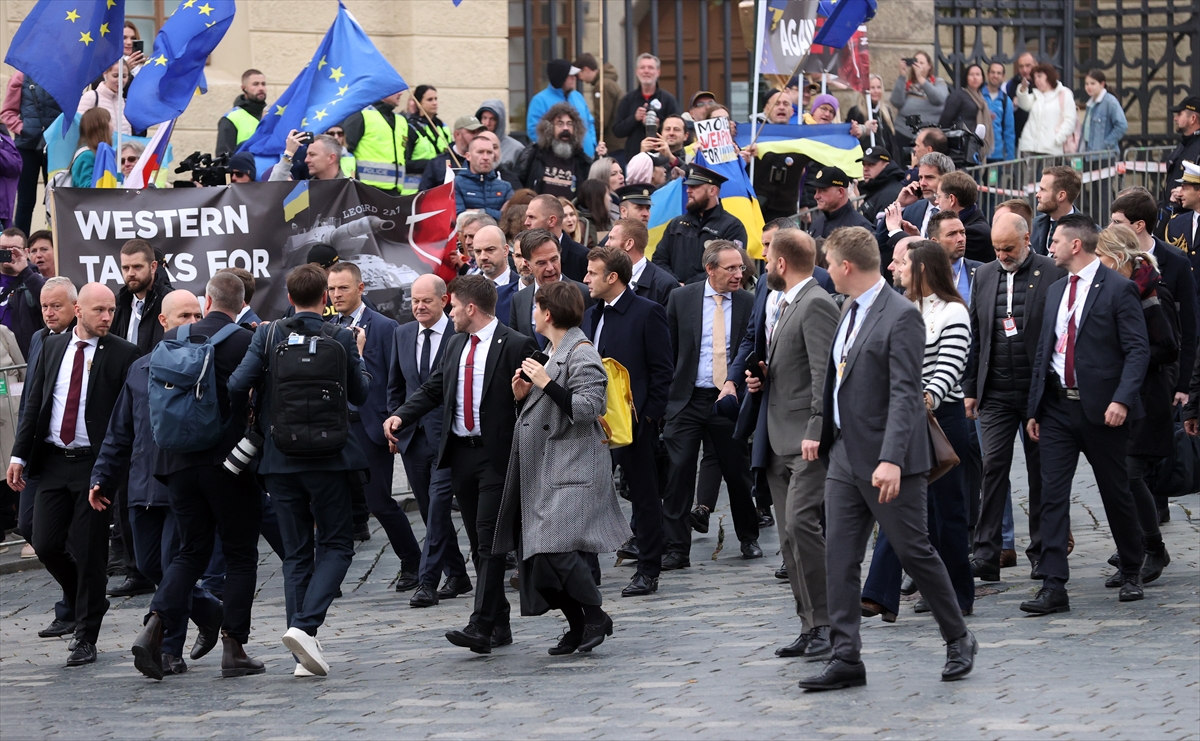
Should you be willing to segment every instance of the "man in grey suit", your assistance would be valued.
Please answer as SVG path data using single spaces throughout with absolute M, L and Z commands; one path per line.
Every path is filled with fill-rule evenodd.
M 663 507 L 665 544 L 662 571 L 690 567 L 691 525 L 689 514 L 695 496 L 698 453 L 705 433 L 711 436 L 722 475 L 727 481 L 732 516 L 744 559 L 760 558 L 763 554 L 757 542 L 759 533 L 758 516 L 751 497 L 749 453 L 746 443 L 732 438 L 737 409 L 734 401 L 732 418 L 718 413 L 715 404 L 727 378 L 729 362 L 736 353 L 738 340 L 745 334 L 754 299 L 750 293 L 740 289 L 744 268 L 743 251 L 733 242 L 715 239 L 704 251 L 703 261 L 708 279 L 674 290 L 668 299 L 667 314 L 675 365 L 668 396 L 664 441 L 670 460 L 667 489 Z
M 539 286 L 562 280 L 569 281 L 579 289 L 583 298 L 585 309 L 593 304 L 587 285 L 563 276 L 562 268 L 562 253 L 558 242 L 550 230 L 534 228 L 524 231 L 518 235 L 522 256 L 529 264 L 534 276 L 534 283 L 520 290 L 512 296 L 507 326 L 536 341 L 539 349 L 545 349 L 546 339 L 535 331 L 533 322 L 534 296 Z
M 961 614 L 946 568 L 929 542 L 926 511 L 927 475 L 935 463 L 923 399 L 924 321 L 914 304 L 887 287 L 879 271 L 879 247 L 866 228 L 848 227 L 834 231 L 824 244 L 830 272 L 838 291 L 848 296 L 835 338 L 825 380 L 823 425 L 819 454 L 826 466 L 827 582 L 833 655 L 820 674 L 799 681 L 801 689 L 826 690 L 866 685 L 866 671 L 860 657 L 861 566 L 874 519 L 891 540 L 905 571 L 917 581 L 947 644 L 947 660 L 941 677 L 945 681 L 961 679 L 971 671 L 978 647 Z
M 762 374 L 772 386 L 766 404 L 768 454 L 766 476 L 774 500 L 781 551 L 803 630 L 794 642 L 775 651 L 777 656 L 822 659 L 833 653 L 829 640 L 829 616 L 826 596 L 825 541 L 820 519 L 825 489 L 825 470 L 817 455 L 822 427 L 824 378 L 838 315 L 837 305 L 813 277 L 816 247 L 812 237 L 796 229 L 782 229 L 774 236 L 766 254 L 768 288 L 782 293 L 774 307 L 775 320 L 767 325 L 767 362 L 759 361 L 759 370 L 746 370 L 747 390 L 756 393 L 763 388 Z

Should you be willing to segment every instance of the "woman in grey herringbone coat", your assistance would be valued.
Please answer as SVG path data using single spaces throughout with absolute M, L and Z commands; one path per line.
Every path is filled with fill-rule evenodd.
M 606 411 L 607 377 L 599 355 L 579 327 L 584 310 L 581 293 L 572 282 L 554 282 L 541 287 L 536 294 L 535 330 L 548 338 L 546 366 L 527 358 L 512 379 L 514 396 L 520 406 L 504 492 L 499 511 L 493 553 L 519 550 L 521 615 L 540 615 L 554 608 L 562 611 L 570 626 L 558 644 L 548 651 L 552 656 L 593 649 L 613 632 L 612 620 L 601 608 L 602 598 L 582 553 L 602 553 L 615 550 L 631 535 L 621 513 L 611 473 L 611 461 L 597 417 Z

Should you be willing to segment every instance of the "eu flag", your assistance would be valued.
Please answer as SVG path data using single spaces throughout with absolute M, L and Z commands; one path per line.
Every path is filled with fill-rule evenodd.
M 377 49 L 349 11 L 340 2 L 338 15 L 310 62 L 276 102 L 265 113 L 255 133 L 239 150 L 262 156 L 276 156 L 284 151 L 286 138 L 290 130 L 322 132 L 376 101 L 407 89 L 408 85 Z
M 877 0 L 822 0 L 819 5 L 820 14 L 825 17 L 825 21 L 813 41 L 813 45 L 821 45 L 836 49 L 843 48 L 862 24 L 874 17 L 877 7 Z
M 150 56 L 129 87 L 124 114 L 135 130 L 144 130 L 156 124 L 176 118 L 185 110 L 197 88 L 204 92 L 208 91 L 203 70 L 207 59 L 217 46 L 231 24 L 235 13 L 235 0 L 186 0 L 181 3 L 156 36 Z
M 124 0 L 39 0 L 17 30 L 5 59 L 6 63 L 19 70 L 42 86 L 64 111 L 75 111 L 84 89 L 123 55 Z

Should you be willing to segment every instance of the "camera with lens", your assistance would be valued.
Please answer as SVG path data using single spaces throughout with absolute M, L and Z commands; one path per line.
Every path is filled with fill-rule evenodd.
M 263 436 L 253 429 L 249 429 L 246 434 L 231 451 L 222 465 L 230 473 L 236 476 L 244 472 L 252 460 L 256 457 L 264 442 Z
M 919 115 L 904 116 L 904 121 L 910 130 L 914 132 L 914 138 L 921 130 L 929 128 L 938 128 L 946 137 L 948 144 L 948 153 L 957 168 L 961 169 L 982 165 L 987 153 L 983 152 L 984 146 L 984 140 L 969 129 L 960 121 L 949 127 L 941 127 L 931 124 L 924 123 Z
M 227 184 L 230 173 L 228 153 L 213 157 L 209 154 L 196 151 L 183 160 L 175 169 L 175 173 L 180 174 L 187 172 L 192 172 L 192 180 L 177 180 L 173 182 L 173 187 L 213 187 Z

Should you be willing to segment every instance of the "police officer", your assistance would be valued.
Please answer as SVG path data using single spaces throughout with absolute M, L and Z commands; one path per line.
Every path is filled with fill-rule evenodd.
M 344 121 L 342 126 L 345 136 L 345 148 L 352 153 L 356 161 L 358 180 L 388 192 L 403 194 L 416 194 L 419 176 L 411 179 L 406 176 L 406 150 L 410 133 L 409 125 L 404 115 L 397 115 L 396 110 L 403 92 L 397 92 L 350 116 Z
M 813 216 L 809 231 L 813 238 L 825 238 L 835 229 L 845 226 L 859 226 L 872 230 L 874 225 L 855 209 L 849 199 L 847 191 L 851 181 L 844 171 L 837 167 L 816 165 L 812 183 L 815 188 L 815 197 L 819 209 Z
M 683 284 L 702 281 L 706 276 L 702 257 L 708 243 L 715 240 L 729 240 L 744 248 L 747 242 L 746 230 L 741 221 L 724 210 L 720 201 L 720 188 L 727 178 L 699 165 L 691 165 L 684 183 L 687 190 L 687 213 L 672 219 L 667 225 L 665 232 L 654 253 L 652 262 L 667 271 Z
M 230 154 L 253 135 L 263 114 L 266 104 L 267 91 L 265 74 L 256 69 L 248 69 L 243 73 L 241 82 L 242 94 L 235 100 L 233 108 L 222 117 L 218 124 L 218 136 L 215 154 Z
M 651 196 L 655 190 L 654 186 L 647 184 L 637 184 L 635 185 L 626 185 L 620 188 L 616 189 L 615 193 L 619 200 L 619 209 L 621 218 L 628 218 L 637 219 L 648 225 L 650 211 L 652 203 Z

